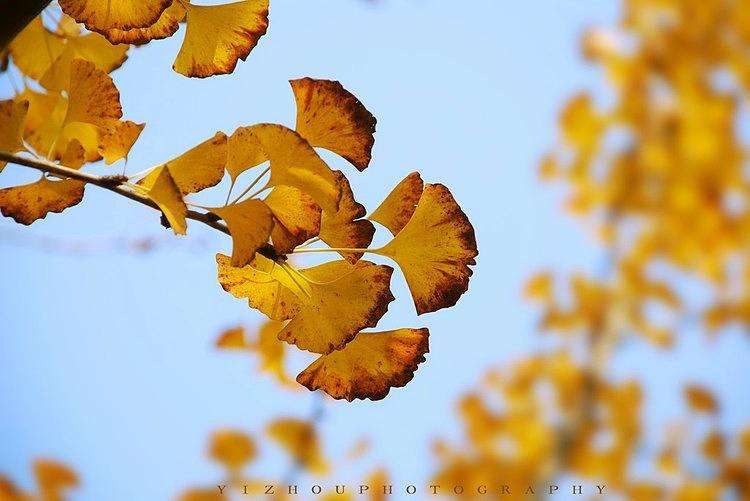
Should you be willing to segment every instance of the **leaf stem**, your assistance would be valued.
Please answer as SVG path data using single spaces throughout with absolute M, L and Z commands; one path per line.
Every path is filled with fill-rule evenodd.
M 23 157 L 0 150 L 0 160 L 10 163 L 31 168 L 63 178 L 75 179 L 88 184 L 92 184 L 113 192 L 161 212 L 157 204 L 144 195 L 125 188 L 128 179 L 123 176 L 101 176 L 69 168 L 46 160 Z M 194 211 L 189 209 L 186 214 L 186 218 L 201 222 L 223 233 L 230 235 L 227 227 L 210 215 Z
M 235 204 L 255 186 L 262 178 L 266 174 L 270 171 L 270 166 L 268 166 L 258 175 L 244 191 L 231 202 L 231 204 Z M 260 192 L 257 192 L 250 196 L 251 198 Z M 232 186 L 235 185 L 233 181 Z M 267 188 L 267 184 L 264 188 Z

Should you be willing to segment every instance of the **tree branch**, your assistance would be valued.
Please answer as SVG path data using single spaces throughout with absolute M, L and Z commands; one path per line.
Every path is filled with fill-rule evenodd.
M 6 48 L 16 35 L 40 13 L 50 2 L 49 0 L 0 0 L 0 32 L 0 51 Z
M 157 204 L 147 197 L 138 193 L 129 190 L 122 186 L 128 179 L 124 176 L 100 176 L 62 166 L 46 160 L 24 157 L 5 152 L 0 150 L 0 161 L 28 167 L 60 177 L 74 179 L 100 187 L 162 212 Z M 229 236 L 229 231 L 226 225 L 216 220 L 212 215 L 191 210 L 187 210 L 186 218 L 201 222 Z

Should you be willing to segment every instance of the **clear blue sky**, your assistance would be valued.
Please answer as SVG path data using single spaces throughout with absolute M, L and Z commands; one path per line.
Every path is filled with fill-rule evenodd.
M 262 121 L 294 125 L 294 102 L 287 79 L 305 76 L 336 79 L 358 96 L 379 120 L 372 166 L 360 175 L 339 157 L 327 156 L 332 166 L 346 171 L 360 200 L 371 209 L 408 171 L 419 170 L 426 181 L 446 183 L 475 225 L 481 255 L 469 291 L 453 309 L 417 318 L 400 274 L 394 274 L 394 302 L 381 327 L 428 326 L 432 332 L 430 353 L 411 383 L 380 402 L 328 403 L 322 428 L 334 459 L 361 435 L 371 436 L 376 448 L 366 465 L 387 463 L 397 481 L 420 481 L 431 470 L 430 443 L 436 436 L 457 437 L 454 402 L 487 367 L 517 358 L 540 345 L 533 308 L 520 301 L 522 280 L 539 267 L 592 269 L 600 252 L 580 226 L 560 212 L 560 192 L 537 183 L 536 161 L 556 139 L 556 115 L 566 96 L 579 89 L 601 86 L 600 74 L 582 63 L 576 42 L 585 26 L 609 24 L 616 18 L 616 2 L 593 0 L 502 2 L 495 0 L 451 1 L 271 0 L 270 32 L 232 76 L 201 80 L 184 78 L 170 69 L 183 35 L 130 51 L 129 61 L 112 75 L 120 90 L 126 118 L 148 124 L 130 156 L 131 173 L 166 160 L 216 133 Z M 0 220 L 0 262 L 4 263 L 0 307 L 0 471 L 28 483 L 30 459 L 44 455 L 71 463 L 84 478 L 74 500 L 166 500 L 190 484 L 212 484 L 218 472 L 203 457 L 208 432 L 222 425 L 258 431 L 271 416 L 307 415 L 313 395 L 284 391 L 252 370 L 249 359 L 216 352 L 211 346 L 220 329 L 239 323 L 254 326 L 262 317 L 222 291 L 216 281 L 214 252 L 229 250 L 230 240 L 193 224 L 184 240 L 168 239 L 154 212 L 92 187 L 81 205 L 25 228 L 7 219 Z M 709 381 L 730 403 L 726 420 L 734 426 L 747 416 L 750 389 L 739 382 L 746 379 L 747 342 L 737 332 L 712 342 L 687 331 L 677 351 L 666 357 L 639 343 L 627 347 L 612 369 L 617 375 L 644 377 L 649 384 L 649 420 L 655 422 L 679 415 L 679 380 Z M 158 236 L 167 240 L 156 252 L 49 253 L 17 243 L 18 234 L 107 242 L 113 237 Z M 273 474 L 283 469 L 282 456 L 266 447 L 259 473 Z M 2 174 L 3 186 L 31 178 L 27 172 L 11 166 Z M 0 95 L 10 94 L 8 80 L 0 76 Z M 338 477 L 357 476 L 359 467 Z

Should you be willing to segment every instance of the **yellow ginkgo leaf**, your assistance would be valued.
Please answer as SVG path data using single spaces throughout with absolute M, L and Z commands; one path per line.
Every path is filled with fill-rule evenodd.
M 321 389 L 334 398 L 351 401 L 356 398 L 363 399 L 379 400 L 385 397 L 391 388 L 404 386 L 411 380 L 419 364 L 425 360 L 424 356 L 428 351 L 428 328 L 420 329 L 401 329 L 384 332 L 360 333 L 342 349 L 320 357 L 298 375 L 297 381 L 312 391 Z
M 69 168 L 80 169 L 86 161 L 86 154 L 85 150 L 79 141 L 73 138 L 68 144 L 65 152 L 61 158 L 61 165 Z
M 255 137 L 251 140 L 244 141 L 248 148 L 260 148 L 270 162 L 271 175 L 268 186 L 279 186 L 283 185 L 295 187 L 311 196 L 316 203 L 325 211 L 334 212 L 338 207 L 340 192 L 334 173 L 307 142 L 294 131 L 281 125 L 273 124 L 259 124 L 246 128 L 245 134 L 250 134 Z M 257 154 L 253 153 L 249 157 L 255 159 Z
M 44 75 L 63 52 L 65 43 L 65 38 L 48 30 L 43 24 L 41 17 L 36 17 L 21 31 L 9 45 L 9 51 L 15 66 L 25 75 L 35 80 L 39 80 Z
M 231 265 L 237 267 L 245 266 L 253 260 L 257 250 L 268 242 L 274 223 L 271 211 L 263 201 L 253 199 L 249 199 L 237 203 L 221 207 L 212 208 L 211 211 L 225 221 L 232 237 L 233 247 Z
M 290 81 L 295 97 L 297 109 L 296 131 L 313 146 L 325 148 L 345 158 L 361 171 L 367 167 L 371 159 L 371 152 L 374 142 L 376 119 L 357 98 L 336 81 L 303 78 Z
M 76 205 L 82 200 L 84 192 L 84 182 L 69 179 L 58 181 L 51 181 L 43 177 L 36 182 L 24 185 L 0 189 L 0 210 L 4 216 L 13 218 L 17 223 L 28 225 L 39 219 L 44 219 L 49 212 L 59 213 L 69 207 Z
M 79 484 L 78 476 L 74 471 L 64 464 L 50 460 L 36 460 L 33 465 L 34 475 L 41 494 L 42 499 L 62 499 L 62 496 L 53 496 L 58 495 L 63 491 L 70 488 L 75 487 Z
M 369 219 L 384 225 L 394 236 L 406 225 L 411 218 L 415 210 L 423 191 L 423 181 L 420 176 L 419 172 L 412 172 L 401 181 L 395 187 L 371 215 Z
M 298 189 L 290 186 L 276 186 L 264 200 L 273 214 L 275 221 L 271 236 L 275 251 L 281 254 L 286 254 L 305 241 L 318 235 L 321 225 L 321 209 L 310 196 Z
M 296 346 L 301 349 L 317 353 L 327 353 L 342 348 L 364 328 L 375 326 L 388 309 L 388 304 L 395 299 L 389 288 L 393 269 L 388 266 L 362 261 L 353 266 L 344 261 L 333 261 L 299 271 L 310 282 L 311 296 L 300 302 L 299 310 L 278 334 L 278 338 Z
M 405 227 L 383 248 L 371 251 L 391 258 L 398 263 L 405 277 L 414 301 L 418 314 L 432 312 L 442 308 L 453 306 L 468 288 L 468 283 L 472 272 L 469 266 L 475 264 L 474 258 L 478 255 L 473 227 L 446 187 L 440 184 L 429 184 L 425 187 L 415 212 Z
M 15 153 L 24 149 L 22 141 L 24 121 L 27 115 L 29 107 L 29 102 L 25 100 L 0 100 L 0 150 L 11 153 Z M 6 162 L 0 160 L 0 172 L 4 167 Z
M 237 128 L 227 141 L 227 157 L 226 168 L 230 175 L 233 181 L 241 174 L 245 171 L 270 160 L 258 137 L 255 132 L 256 128 L 252 126 Z
M 371 242 L 376 229 L 368 219 L 362 219 L 366 214 L 365 207 L 356 201 L 348 180 L 341 171 L 334 171 L 335 178 L 341 193 L 338 209 L 335 213 L 323 211 L 319 235 L 321 239 L 330 246 L 336 248 L 367 248 Z M 363 254 L 359 252 L 339 252 L 349 263 L 355 263 Z
M 244 61 L 257 42 L 267 32 L 269 0 L 243 0 L 238 2 L 219 5 L 199 5 L 187 4 L 186 22 L 187 26 L 184 41 L 173 65 L 174 70 L 186 76 L 203 78 L 214 75 L 231 73 L 240 59 Z
M 209 453 L 210 457 L 220 463 L 226 468 L 230 470 L 239 470 L 253 460 L 257 453 L 255 444 L 251 437 L 245 433 L 236 430 L 227 429 L 213 432 L 209 447 Z
M 234 267 L 230 265 L 230 258 L 218 253 L 216 257 L 219 282 L 226 291 L 238 298 L 246 298 L 250 307 L 257 309 L 273 320 L 287 320 L 299 311 L 299 300 L 306 298 L 311 294 L 310 284 L 293 275 L 279 264 L 257 253 L 253 264 L 242 267 Z
M 183 195 L 194 193 L 215 185 L 219 183 L 223 177 L 226 160 L 226 150 L 227 136 L 222 132 L 218 132 L 211 138 L 201 143 L 179 156 L 158 167 L 166 167 Z
M 394 298 L 389 288 L 392 268 L 360 260 L 354 267 L 345 261 L 335 261 L 300 270 L 277 270 L 276 277 L 289 273 L 283 283 L 275 277 L 252 266 L 241 268 L 231 267 L 224 256 L 218 255 L 217 260 L 219 267 L 219 281 L 225 289 L 236 297 L 247 298 L 250 305 L 262 311 L 272 319 L 280 320 L 291 319 L 278 334 L 278 338 L 305 350 L 317 353 L 327 353 L 343 347 L 364 328 L 374 327 L 387 310 L 389 304 Z
M 270 439 L 278 444 L 300 465 L 305 469 L 316 475 L 322 475 L 327 473 L 329 466 L 322 453 L 316 429 L 310 422 L 294 418 L 281 418 L 273 421 L 266 427 L 266 432 Z
M 175 0 L 168 8 L 163 11 L 157 22 L 147 27 L 125 30 L 114 28 L 102 33 L 109 42 L 113 44 L 126 44 L 141 45 L 147 43 L 152 40 L 164 39 L 172 35 L 178 30 L 180 22 L 185 18 L 185 9 L 180 2 Z
M 178 187 L 167 168 L 163 166 L 154 170 L 145 178 L 139 183 L 146 191 L 147 196 L 160 208 L 166 219 L 169 223 L 175 234 L 186 234 L 187 228 L 186 213 L 187 215 L 187 208 L 180 191 Z
M 171 5 L 172 0 L 122 0 L 118 1 L 106 0 L 59 0 L 59 4 L 62 11 L 92 31 L 103 33 L 111 29 L 129 30 L 135 28 L 142 28 L 150 26 L 157 22 L 163 11 Z
M 52 94 L 37 92 L 27 87 L 23 92 L 16 96 L 17 101 L 25 100 L 30 104 L 24 125 L 23 136 L 25 141 L 37 152 L 43 155 L 48 152 L 59 134 L 67 109 L 67 97 L 57 93 Z
M 90 33 L 86 35 L 70 38 L 66 42 L 62 52 L 39 79 L 39 83 L 48 90 L 61 90 L 66 89 L 70 80 L 71 64 L 73 60 L 77 58 L 86 60 L 93 63 L 96 67 L 106 73 L 120 67 L 127 58 L 128 45 L 123 44 L 117 45 L 112 45 L 101 35 L 97 33 Z
M 146 123 L 135 123 L 131 121 L 119 121 L 111 128 L 101 135 L 98 150 L 107 165 L 109 165 L 123 158 L 127 161 L 127 158 L 130 150 L 139 137 Z
M 688 385 L 684 388 L 683 395 L 688 406 L 692 411 L 710 414 L 718 413 L 719 405 L 713 394 L 707 389 L 701 386 L 695 385 Z
M 272 375 L 278 382 L 284 385 L 290 386 L 294 383 L 287 374 L 285 368 L 285 358 L 287 347 L 283 342 L 278 339 L 277 335 L 282 326 L 281 322 L 270 320 L 262 325 L 257 334 L 257 338 L 251 346 L 251 351 L 257 353 L 259 360 L 259 370 Z

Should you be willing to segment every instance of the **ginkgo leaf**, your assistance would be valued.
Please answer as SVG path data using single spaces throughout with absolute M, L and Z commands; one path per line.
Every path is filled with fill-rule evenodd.
M 220 182 L 223 176 L 226 159 L 226 152 L 227 136 L 222 132 L 218 132 L 211 138 L 201 143 L 175 158 L 156 168 L 166 167 L 169 171 L 180 191 L 184 195 L 197 192 L 209 187 L 214 186 Z
M 467 266 L 476 264 L 474 258 L 478 255 L 473 227 L 446 187 L 440 184 L 427 184 L 415 211 L 408 223 L 386 246 L 373 252 L 389 257 L 398 263 L 405 277 L 414 301 L 418 314 L 436 311 L 442 308 L 453 306 L 468 288 L 468 283 L 473 271 Z
M 279 445 L 303 468 L 316 475 L 322 475 L 327 473 L 329 466 L 322 453 L 317 432 L 310 422 L 294 418 L 281 418 L 273 421 L 267 426 L 266 431 L 268 437 Z
M 330 246 L 336 248 L 367 248 L 372 241 L 375 229 L 372 223 L 366 219 L 362 219 L 366 214 L 365 207 L 356 201 L 349 182 L 341 171 L 334 171 L 335 178 L 341 193 L 338 209 L 336 212 L 323 211 L 319 235 L 321 239 Z M 339 252 L 349 263 L 355 263 L 363 254 L 359 252 Z
M 97 33 L 90 33 L 86 35 L 70 38 L 66 42 L 62 52 L 38 80 L 40 84 L 49 90 L 61 90 L 66 89 L 70 80 L 71 64 L 73 60 L 77 58 L 86 60 L 93 63 L 96 67 L 106 73 L 120 67 L 127 58 L 128 45 L 123 44 L 117 45 L 112 45 L 101 35 Z
M 268 156 L 255 132 L 256 128 L 251 126 L 237 128 L 227 141 L 227 155 L 226 168 L 230 175 L 232 180 L 236 180 L 238 176 L 247 170 L 263 163 L 269 160 Z
M 290 81 L 295 97 L 297 109 L 296 131 L 313 146 L 325 148 L 345 158 L 361 171 L 367 167 L 371 159 L 371 152 L 374 142 L 376 119 L 357 98 L 336 81 L 303 78 Z
M 412 172 L 401 181 L 395 187 L 371 215 L 369 219 L 377 222 L 383 225 L 395 236 L 408 222 L 411 218 L 415 210 L 423 191 L 423 182 L 418 172 Z
M 240 59 L 244 61 L 266 31 L 268 26 L 268 0 L 244 0 L 237 2 L 220 5 L 199 5 L 187 4 L 186 22 L 187 26 L 183 43 L 173 65 L 174 70 L 186 76 L 203 78 L 214 75 L 231 73 Z
M 21 31 L 9 45 L 9 51 L 15 66 L 25 75 L 35 80 L 39 80 L 44 75 L 63 52 L 65 43 L 65 38 L 48 30 L 43 24 L 41 17 L 36 17 Z
M 227 350 L 240 351 L 258 355 L 258 370 L 263 373 L 267 373 L 274 377 L 278 382 L 286 386 L 292 386 L 293 382 L 286 373 L 285 364 L 287 345 L 277 338 L 277 334 L 284 324 L 278 321 L 268 320 L 257 330 L 256 336 L 252 339 L 247 339 L 245 330 L 242 326 L 229 329 L 223 332 L 217 340 L 217 347 Z
M 255 136 L 251 139 L 245 139 L 242 144 L 249 148 L 260 148 L 264 153 L 264 157 L 270 161 L 271 174 L 268 185 L 273 186 L 285 185 L 295 187 L 311 196 L 322 209 L 331 212 L 337 210 L 340 192 L 334 173 L 307 142 L 294 131 L 281 125 L 273 124 L 258 124 L 247 128 L 244 134 Z M 256 149 L 244 158 L 259 158 Z
M 73 138 L 68 144 L 65 152 L 62 156 L 60 162 L 63 166 L 74 169 L 80 169 L 86 161 L 86 154 L 85 150 L 79 141 Z
M 179 1 L 175 0 L 168 8 L 163 11 L 157 22 L 147 27 L 124 30 L 113 28 L 102 33 L 109 42 L 113 44 L 128 44 L 139 45 L 147 43 L 152 40 L 163 39 L 171 36 L 178 30 L 180 22 L 185 18 L 185 9 Z
M 146 191 L 147 196 L 159 207 L 173 230 L 175 234 L 186 234 L 187 228 L 186 213 L 187 215 L 187 208 L 180 191 L 169 170 L 164 166 L 155 169 L 139 183 Z
M 229 257 L 218 253 L 216 257 L 219 282 L 226 291 L 238 298 L 246 298 L 250 307 L 257 309 L 273 320 L 287 320 L 299 310 L 298 304 L 299 298 L 307 298 L 311 293 L 310 284 L 284 270 L 280 264 L 258 254 L 252 264 L 241 268 L 231 266 Z
M 62 497 L 54 496 L 55 494 L 59 495 L 64 490 L 77 486 L 79 482 L 77 474 L 67 466 L 59 462 L 48 460 L 38 460 L 34 462 L 33 468 L 36 481 L 43 499 L 57 499 Z
M 157 22 L 163 11 L 171 5 L 172 0 L 129 0 L 123 1 L 101 0 L 59 0 L 59 4 L 62 11 L 80 23 L 84 24 L 88 30 L 103 33 L 111 29 L 128 30 L 134 28 L 142 28 L 150 26 Z
M 290 186 L 276 186 L 264 200 L 273 214 L 275 221 L 271 236 L 275 251 L 281 254 L 286 254 L 290 252 L 297 246 L 311 238 L 317 236 L 321 227 L 321 209 L 310 196 L 298 189 Z
M 52 94 L 37 92 L 27 87 L 23 92 L 16 96 L 16 100 L 28 100 L 29 106 L 24 125 L 24 138 L 32 147 L 35 151 L 47 153 L 52 146 L 60 131 L 67 109 L 67 98 L 59 93 Z
M 253 460 L 256 456 L 257 452 L 255 444 L 250 436 L 240 431 L 228 429 L 215 431 L 212 435 L 209 447 L 209 453 L 210 457 L 220 463 L 226 468 L 230 470 L 239 470 Z
M 0 189 L 0 210 L 4 216 L 13 218 L 17 223 L 28 225 L 39 219 L 44 219 L 49 212 L 60 213 L 65 209 L 81 202 L 84 192 L 84 182 L 69 179 L 57 181 L 52 181 L 43 177 L 36 182 L 24 185 Z
M 65 120 L 66 124 L 77 122 L 95 125 L 101 127 L 107 127 L 122 117 L 122 112 L 119 93 L 110 76 L 96 67 L 94 63 L 81 59 L 74 59 L 71 63 L 71 71 L 69 84 L 67 88 L 69 97 L 67 113 Z
M 351 401 L 355 398 L 377 400 L 384 398 L 391 388 L 405 386 L 413 377 L 419 363 L 425 360 L 424 356 L 428 351 L 428 329 L 401 329 L 384 332 L 360 333 L 342 349 L 320 357 L 298 375 L 297 381 L 312 391 L 321 389 L 334 398 Z
M 109 165 L 121 159 L 127 159 L 130 150 L 139 137 L 146 123 L 135 123 L 131 121 L 121 121 L 101 135 L 98 150 L 107 165 Z
M 360 260 L 354 267 L 343 260 L 323 264 L 294 272 L 282 282 L 271 275 L 252 266 L 241 268 L 231 267 L 226 256 L 218 255 L 219 281 L 224 289 L 239 298 L 248 298 L 249 304 L 276 320 L 292 319 L 278 332 L 278 338 L 305 350 L 317 353 L 327 353 L 343 347 L 364 328 L 374 327 L 387 310 L 389 304 L 394 298 L 389 288 L 392 268 Z
M 14 153 L 25 149 L 22 141 L 24 121 L 27 115 L 29 107 L 29 102 L 25 100 L 2 100 L 0 103 L 0 150 L 11 153 Z M 0 160 L 0 171 L 2 171 L 6 163 Z
M 252 261 L 258 249 L 267 243 L 274 225 L 274 221 L 271 211 L 265 203 L 259 200 L 249 199 L 234 204 L 209 209 L 225 221 L 232 237 L 233 247 L 231 265 L 237 267 L 245 266 Z

